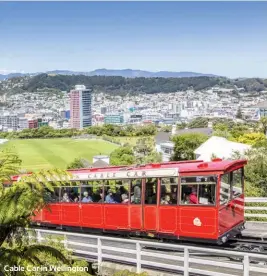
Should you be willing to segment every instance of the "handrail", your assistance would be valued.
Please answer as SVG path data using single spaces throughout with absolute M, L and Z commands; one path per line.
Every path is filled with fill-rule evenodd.
M 81 254 L 88 259 L 96 261 L 100 270 L 104 261 L 108 261 L 131 264 L 135 265 L 137 273 L 144 271 L 144 266 L 153 270 L 171 270 L 177 273 L 182 271 L 184 276 L 189 276 L 189 273 L 197 273 L 198 275 L 225 276 L 233 276 L 229 273 L 229 269 L 233 269 L 241 271 L 243 276 L 248 276 L 250 272 L 267 273 L 267 267 L 256 265 L 255 260 L 259 262 L 267 262 L 267 256 L 263 254 L 223 250 L 210 248 L 171 244 L 167 244 L 151 241 L 143 241 L 132 239 L 126 239 L 76 233 L 72 233 L 60 231 L 40 229 L 32 229 L 37 233 L 36 240 L 39 242 L 46 240 L 47 234 L 64 237 L 63 243 L 67 249 L 77 255 Z M 228 262 L 218 260 L 218 256 L 231 258 L 232 256 L 241 258 L 243 261 L 238 263 L 230 261 Z M 156 249 L 175 250 L 177 256 L 172 252 L 161 252 Z M 210 259 L 212 255 L 217 255 L 215 260 Z M 149 248 L 154 248 L 155 250 L 149 252 Z M 201 257 L 195 256 L 201 252 Z M 218 267 L 222 270 L 218 273 Z
M 245 209 L 245 217 L 254 218 L 267 218 L 267 197 L 245 197 L 245 204 L 248 203 L 266 203 L 266 206 L 246 206 L 244 207 Z M 266 214 L 262 213 L 257 213 L 256 211 L 266 211 Z M 247 212 L 246 211 L 254 211 L 256 212 Z

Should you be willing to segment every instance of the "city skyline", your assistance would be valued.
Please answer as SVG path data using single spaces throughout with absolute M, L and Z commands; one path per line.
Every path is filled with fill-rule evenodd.
M 151 71 L 188 71 L 232 77 L 266 77 L 267 67 L 267 38 L 263 34 L 267 31 L 266 2 L 167 2 L 98 2 L 28 2 L 1 2 L 0 7 L 0 16 L 1 36 L 4 42 L 0 46 L 0 74 L 12 72 L 43 72 L 57 69 L 86 72 L 101 68 L 116 69 L 123 69 L 127 68 Z

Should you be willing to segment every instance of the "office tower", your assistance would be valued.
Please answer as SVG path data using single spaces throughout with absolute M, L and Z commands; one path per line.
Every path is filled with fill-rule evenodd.
M 76 85 L 74 90 L 70 90 L 70 110 L 71 128 L 82 129 L 85 127 L 91 126 L 92 124 L 92 114 L 91 103 L 92 97 L 91 90 L 86 88 L 84 85 Z

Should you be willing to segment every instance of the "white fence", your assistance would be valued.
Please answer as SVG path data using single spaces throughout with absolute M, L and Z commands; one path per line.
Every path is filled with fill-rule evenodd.
M 252 206 L 245 206 L 245 215 L 246 217 L 259 218 L 267 218 L 267 206 Z M 245 203 L 266 203 L 266 205 L 267 205 L 267 197 L 261 197 L 263 198 L 257 197 L 246 197 L 245 199 Z M 252 210 L 256 212 L 250 213 L 246 213 L 247 210 Z M 256 211 L 266 211 L 266 213 L 265 214 L 261 213 L 257 213 Z
M 198 275 L 223 276 L 231 276 L 235 275 L 250 276 L 254 276 L 267 275 L 267 257 L 266 255 L 224 250 L 213 249 L 205 247 L 198 247 L 167 244 L 152 241 L 152 242 L 128 239 L 115 238 L 92 235 L 36 229 L 37 235 L 37 240 L 40 242 L 45 240 L 48 235 L 59 236 L 65 237 L 63 242 L 68 250 L 71 250 L 74 254 L 87 259 L 96 261 L 100 270 L 101 264 L 106 261 L 134 265 L 136 268 L 137 273 L 148 270 L 158 270 L 171 272 L 177 275 L 189 276 L 189 273 L 194 273 Z M 238 260 L 234 261 L 230 258 L 237 258 Z

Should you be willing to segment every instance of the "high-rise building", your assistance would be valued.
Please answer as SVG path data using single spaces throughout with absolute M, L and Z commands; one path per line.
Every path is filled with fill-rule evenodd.
M 71 128 L 81 129 L 92 125 L 92 112 L 91 105 L 92 97 L 91 90 L 86 88 L 84 85 L 76 85 L 74 90 L 70 90 L 70 110 Z
M 17 130 L 19 125 L 19 117 L 18 119 L 17 115 L 2 115 L 4 116 L 0 116 L 0 126 L 4 127 L 2 128 Z

